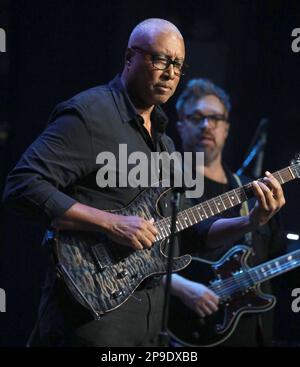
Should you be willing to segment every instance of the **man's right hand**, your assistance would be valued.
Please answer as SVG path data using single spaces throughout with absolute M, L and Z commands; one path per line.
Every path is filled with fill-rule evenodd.
M 154 219 L 148 221 L 141 217 L 135 216 L 129 216 L 117 215 L 109 213 L 109 223 L 105 232 L 112 240 L 122 245 L 131 247 L 136 250 L 142 250 L 146 248 L 151 248 L 151 247 L 155 241 L 156 236 L 158 233 L 154 225 Z
M 180 299 L 191 309 L 202 317 L 210 315 L 217 311 L 218 311 L 219 297 L 208 288 L 204 285 L 199 283 L 191 281 L 185 285 L 184 294 Z
M 75 203 L 69 210 L 65 212 L 63 216 L 52 221 L 52 226 L 57 229 L 62 230 L 98 231 L 102 231 L 110 238 L 114 241 L 122 245 L 131 247 L 136 250 L 142 250 L 146 248 L 150 248 L 155 241 L 156 236 L 158 232 L 155 227 L 153 218 L 149 221 L 137 216 L 127 216 L 119 215 L 104 211 L 79 203 Z
M 218 310 L 218 306 L 220 299 L 216 294 L 203 284 L 195 282 L 183 277 L 178 274 L 172 274 L 172 293 L 178 297 L 184 304 L 196 313 L 202 317 L 204 317 L 212 314 Z

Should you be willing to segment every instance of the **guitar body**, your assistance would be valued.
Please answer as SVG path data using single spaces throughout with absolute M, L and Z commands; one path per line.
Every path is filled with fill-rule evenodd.
M 91 310 L 95 318 L 115 309 L 125 302 L 143 280 L 152 275 L 166 273 L 167 265 L 166 249 L 168 239 L 155 242 L 151 249 L 136 251 L 128 247 L 115 243 L 102 234 L 79 231 L 65 231 L 57 233 L 55 241 L 55 252 L 60 272 L 74 297 L 84 306 Z M 161 219 L 157 205 L 161 196 L 171 189 L 160 187 L 152 187 L 143 191 L 124 209 L 110 212 L 115 214 L 139 216 L 149 220 L 153 217 L 155 221 Z M 181 270 L 191 262 L 191 255 L 186 255 L 174 259 L 173 271 Z
M 211 262 L 197 258 L 193 258 L 191 263 L 187 268 L 180 272 L 181 275 L 191 280 L 205 284 L 218 294 L 220 287 L 227 287 L 228 291 L 221 291 L 221 300 L 218 311 L 209 317 L 202 318 L 195 313 L 181 302 L 177 297 L 173 296 L 170 303 L 169 331 L 174 340 L 184 346 L 214 346 L 219 344 L 225 340 L 232 334 L 236 327 L 241 316 L 246 313 L 256 313 L 270 310 L 276 304 L 276 297 L 264 294 L 260 289 L 260 284 L 254 285 L 251 278 L 247 279 L 247 271 L 249 267 L 247 264 L 247 260 L 251 252 L 250 248 L 243 245 L 233 247 L 218 262 Z M 243 279 L 244 283 L 239 283 L 238 278 Z

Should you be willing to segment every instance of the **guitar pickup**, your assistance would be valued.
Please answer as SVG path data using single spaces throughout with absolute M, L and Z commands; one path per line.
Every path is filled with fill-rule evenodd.
M 101 272 L 102 272 L 108 267 L 112 265 L 111 257 L 109 255 L 107 251 L 107 250 L 103 244 L 97 244 L 90 247 L 91 253 L 92 256 L 98 269 L 97 270 Z

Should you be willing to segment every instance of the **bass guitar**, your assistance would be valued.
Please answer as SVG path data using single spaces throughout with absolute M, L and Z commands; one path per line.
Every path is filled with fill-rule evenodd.
M 218 262 L 212 262 L 197 258 L 193 258 L 191 264 L 185 269 L 180 274 L 186 278 L 206 285 L 217 294 L 220 298 L 219 308 L 217 312 L 209 316 L 202 318 L 188 308 L 176 297 L 172 296 L 170 306 L 169 331 L 173 339 L 181 345 L 197 347 L 204 346 L 215 346 L 226 340 L 234 331 L 242 315 L 248 313 L 256 313 L 268 311 L 276 305 L 276 298 L 272 295 L 263 293 L 260 288 L 261 283 L 296 268 L 300 266 L 300 249 L 251 268 L 248 266 L 247 262 L 252 250 L 250 247 L 243 245 L 238 245 L 229 250 Z

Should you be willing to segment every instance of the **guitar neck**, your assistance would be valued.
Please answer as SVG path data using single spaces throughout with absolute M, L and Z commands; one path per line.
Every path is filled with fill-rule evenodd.
M 242 292 L 249 288 L 296 268 L 300 266 L 300 249 L 284 255 L 249 269 L 248 268 L 244 268 L 232 274 L 229 278 L 216 280 L 213 284 L 209 286 L 222 300 L 226 300 L 236 292 Z
M 296 250 L 296 251 L 286 254 L 278 258 L 274 259 L 250 269 L 248 273 L 250 277 L 253 282 L 253 285 L 263 282 L 280 275 L 291 270 L 300 266 L 300 250 Z
M 188 209 L 182 211 L 178 213 L 176 223 L 176 232 L 179 232 L 200 222 L 213 216 L 221 213 L 228 209 L 233 207 L 253 197 L 252 182 L 227 192 L 221 195 L 198 204 Z M 275 172 L 273 175 L 281 185 L 294 179 L 300 177 L 298 164 L 295 164 Z M 171 232 L 171 217 L 167 217 L 156 222 L 155 225 L 158 232 L 157 239 L 162 240 L 170 236 Z

